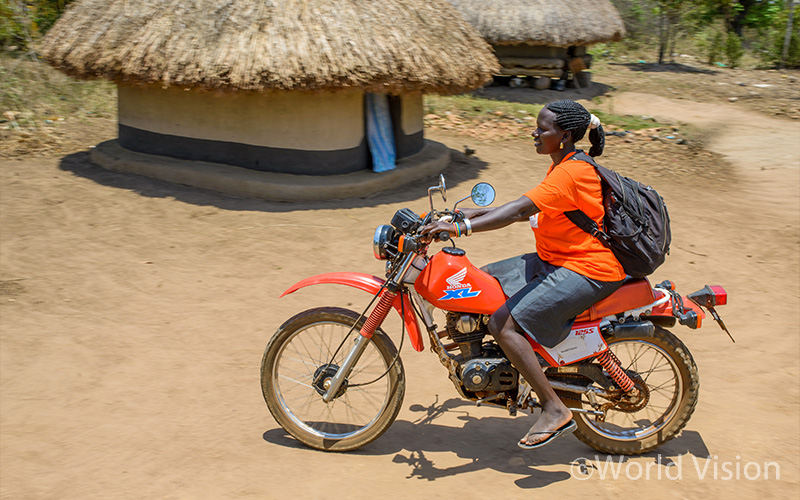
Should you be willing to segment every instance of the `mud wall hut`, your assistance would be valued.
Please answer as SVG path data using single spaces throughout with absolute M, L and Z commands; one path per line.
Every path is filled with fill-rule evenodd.
M 423 93 L 454 94 L 483 85 L 497 68 L 496 58 L 477 32 L 444 0 L 201 0 L 79 0 L 72 5 L 47 35 L 41 52 L 54 67 L 79 78 L 104 78 L 117 82 L 119 93 L 119 144 L 127 150 L 188 160 L 199 160 L 270 172 L 311 175 L 345 174 L 370 168 L 371 154 L 366 129 L 368 95 L 384 96 L 397 158 L 411 156 L 423 149 Z
M 579 75 L 582 82 L 589 83 L 590 73 L 580 74 L 591 67 L 591 55 L 587 54 L 587 46 L 598 43 L 621 40 L 625 33 L 624 24 L 620 15 L 610 0 L 448 0 L 471 23 L 492 46 L 502 67 L 500 74 L 512 76 L 549 77 L 560 79 L 566 76 Z

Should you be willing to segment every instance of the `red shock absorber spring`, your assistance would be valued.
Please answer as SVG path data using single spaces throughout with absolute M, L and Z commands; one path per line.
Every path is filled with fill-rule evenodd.
M 595 358 L 603 367 L 617 384 L 624 392 L 628 392 L 634 388 L 635 384 L 622 369 L 618 360 L 614 354 L 609 350 L 607 350 Z
M 396 293 L 386 290 L 382 295 L 378 303 L 365 322 L 360 331 L 361 335 L 367 338 L 371 338 L 375 331 L 382 323 L 388 314 L 392 306 Z

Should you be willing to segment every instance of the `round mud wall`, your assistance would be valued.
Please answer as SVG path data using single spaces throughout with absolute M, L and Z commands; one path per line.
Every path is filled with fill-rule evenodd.
M 365 138 L 364 95 L 361 91 L 339 92 L 302 92 L 274 91 L 265 93 L 243 92 L 202 92 L 174 87 L 164 89 L 158 86 L 119 85 L 119 144 L 132 151 L 189 160 L 226 164 L 259 171 L 309 175 L 339 175 L 370 168 L 370 157 Z M 416 116 L 413 110 L 406 111 L 416 102 L 412 98 L 407 106 L 402 106 L 400 122 L 414 137 Z M 422 146 L 421 127 L 421 95 L 419 99 L 419 150 Z M 407 136 L 403 132 L 398 139 Z

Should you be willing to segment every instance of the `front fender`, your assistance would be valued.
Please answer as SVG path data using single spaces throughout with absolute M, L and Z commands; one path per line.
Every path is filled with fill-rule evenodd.
M 285 296 L 305 287 L 320 284 L 342 284 L 376 295 L 385 281 L 375 276 L 363 273 L 349 272 L 334 272 L 310 277 L 297 282 L 284 292 L 281 297 Z M 399 294 L 394 300 L 393 307 L 403 318 L 412 346 L 416 351 L 421 352 L 424 348 L 421 332 L 418 321 L 408 297 L 404 294 Z

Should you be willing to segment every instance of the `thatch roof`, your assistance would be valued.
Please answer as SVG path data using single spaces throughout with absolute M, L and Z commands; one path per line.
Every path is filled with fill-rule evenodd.
M 489 46 L 446 0 L 77 0 L 48 32 L 41 52 L 51 64 L 72 76 L 210 89 L 264 90 L 271 89 L 327 90 L 351 87 L 395 94 L 417 91 L 448 94 L 461 92 L 481 86 L 499 66 Z
M 543 45 L 559 47 L 580 46 L 604 42 L 621 40 L 625 32 L 624 24 L 618 12 L 610 0 L 449 0 L 459 11 L 482 35 L 491 44 L 500 45 L 526 43 L 533 45 Z

